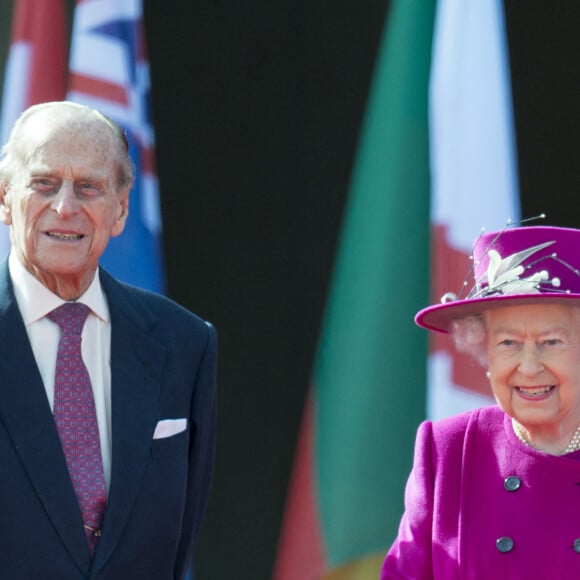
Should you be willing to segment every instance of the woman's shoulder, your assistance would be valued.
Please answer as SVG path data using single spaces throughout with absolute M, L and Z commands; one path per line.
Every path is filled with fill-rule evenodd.
M 427 421 L 420 427 L 429 431 L 435 439 L 447 441 L 458 438 L 463 439 L 467 432 L 493 429 L 502 428 L 504 419 L 504 413 L 497 405 L 491 405 L 474 409 L 452 416 L 434 421 Z

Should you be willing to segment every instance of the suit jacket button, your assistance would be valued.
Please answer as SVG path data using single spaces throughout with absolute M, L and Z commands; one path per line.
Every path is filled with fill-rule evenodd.
M 508 476 L 504 481 L 504 487 L 507 491 L 511 492 L 515 491 L 519 489 L 521 485 L 521 480 L 516 476 Z
M 497 550 L 502 553 L 506 553 L 511 551 L 513 549 L 514 543 L 510 537 L 505 536 L 497 539 L 496 544 Z
M 574 540 L 573 548 L 576 553 L 580 553 L 580 538 L 578 538 Z

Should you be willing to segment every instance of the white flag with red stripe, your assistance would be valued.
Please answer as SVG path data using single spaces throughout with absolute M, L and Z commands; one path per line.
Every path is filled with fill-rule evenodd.
M 502 229 L 508 219 L 519 220 L 519 202 L 508 54 L 502 4 L 501 0 L 439 0 L 434 37 L 430 95 L 430 123 L 432 180 L 431 217 L 433 231 L 432 270 L 432 300 L 437 302 L 446 291 L 458 292 L 469 275 L 469 258 L 474 238 L 482 230 Z M 491 402 L 491 394 L 483 369 L 465 355 L 458 355 L 447 336 L 433 336 L 429 363 L 428 418 L 435 419 Z

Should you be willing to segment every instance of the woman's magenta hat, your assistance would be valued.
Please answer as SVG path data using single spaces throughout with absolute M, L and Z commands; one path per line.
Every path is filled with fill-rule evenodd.
M 500 306 L 543 302 L 568 303 L 580 300 L 580 230 L 575 229 L 545 226 L 530 226 L 526 227 L 507 227 L 503 230 L 480 235 L 474 242 L 472 270 L 475 284 L 464 297 L 449 292 L 443 296 L 440 303 L 423 309 L 416 314 L 415 321 L 419 326 L 435 331 L 447 333 L 453 321 L 471 315 L 477 315 L 487 309 Z

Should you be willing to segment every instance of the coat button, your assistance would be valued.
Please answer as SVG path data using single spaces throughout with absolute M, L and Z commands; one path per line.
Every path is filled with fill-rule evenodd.
M 502 553 L 506 553 L 511 551 L 513 549 L 514 543 L 510 537 L 505 536 L 497 539 L 496 544 L 497 550 Z
M 580 538 L 578 538 L 574 540 L 573 548 L 576 553 L 580 553 Z
M 521 480 L 516 476 L 508 476 L 504 481 L 504 487 L 507 491 L 511 492 L 515 491 L 519 489 L 521 485 Z

